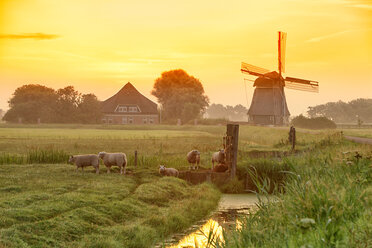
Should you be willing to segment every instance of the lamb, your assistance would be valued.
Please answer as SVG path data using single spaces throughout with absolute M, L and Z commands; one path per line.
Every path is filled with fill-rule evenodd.
M 193 150 L 191 151 L 187 154 L 187 159 L 190 164 L 189 168 L 191 171 L 191 166 L 192 164 L 192 168 L 195 169 L 195 166 L 197 170 L 199 168 L 200 158 L 200 152 L 197 150 Z M 196 163 L 196 167 L 195 165 Z
M 173 168 L 167 168 L 163 165 L 160 165 L 159 169 L 159 173 L 164 176 L 171 176 L 178 177 L 179 175 L 179 171 L 177 169 Z
M 76 171 L 78 171 L 79 166 L 82 170 L 82 172 L 84 171 L 84 167 L 91 166 L 93 166 L 96 170 L 96 174 L 99 174 L 99 159 L 97 155 L 95 154 L 89 154 L 85 155 L 73 155 L 69 157 L 69 163 L 72 163 L 76 165 Z
M 225 151 L 226 150 L 223 149 L 219 150 L 219 151 L 212 154 L 212 160 L 211 158 L 212 164 L 212 171 L 214 168 L 214 164 L 215 162 L 219 164 L 224 164 L 225 162 Z
M 111 166 L 118 166 L 120 169 L 120 174 L 123 174 L 123 168 L 124 170 L 124 174 L 126 174 L 126 172 L 127 158 L 125 153 L 112 153 L 100 152 L 98 155 L 99 158 L 103 160 L 103 162 L 107 168 L 107 173 L 110 173 Z

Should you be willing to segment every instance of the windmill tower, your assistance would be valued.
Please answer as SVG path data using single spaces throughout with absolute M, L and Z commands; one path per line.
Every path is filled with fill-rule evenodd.
M 255 88 L 251 104 L 248 113 L 249 117 L 248 121 L 253 124 L 270 125 L 287 125 L 290 114 L 287 106 L 284 87 L 297 90 L 314 92 L 318 92 L 319 83 L 315 81 L 289 77 L 282 78 L 282 73 L 285 72 L 285 57 L 286 33 L 282 32 L 279 32 L 278 47 L 278 72 L 269 70 L 248 64 L 243 62 L 241 66 L 241 72 L 243 73 L 252 75 L 258 77 L 255 81 L 253 85 Z

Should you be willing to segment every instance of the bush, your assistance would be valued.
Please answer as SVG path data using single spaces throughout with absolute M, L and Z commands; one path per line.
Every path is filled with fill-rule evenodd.
M 308 118 L 302 115 L 300 115 L 296 117 L 291 121 L 291 125 L 295 126 L 295 127 L 311 129 L 334 129 L 337 127 L 335 123 L 331 120 L 325 117 Z
M 224 118 L 217 119 L 205 118 L 201 118 L 203 119 L 198 119 L 197 122 L 198 124 L 203 125 L 225 125 L 230 121 L 227 119 L 222 119 Z M 194 124 L 192 123 L 194 122 L 190 123 L 190 124 Z

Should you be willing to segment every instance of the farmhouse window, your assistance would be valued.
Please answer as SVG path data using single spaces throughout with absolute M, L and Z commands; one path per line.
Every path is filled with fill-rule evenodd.
M 128 117 L 128 122 L 129 124 L 133 124 L 133 117 Z
M 145 116 L 143 119 L 143 124 L 147 124 L 147 118 Z
M 127 117 L 122 117 L 122 124 L 127 124 Z
M 119 112 L 127 112 L 127 107 L 122 106 L 120 107 L 119 108 Z
M 137 112 L 137 107 L 129 107 L 129 112 Z
M 102 123 L 106 124 L 106 118 L 103 118 L 102 121 Z
M 113 119 L 112 118 L 108 118 L 108 124 L 112 124 L 113 123 Z
M 153 118 L 149 118 L 149 123 L 152 124 L 154 123 L 154 119 Z

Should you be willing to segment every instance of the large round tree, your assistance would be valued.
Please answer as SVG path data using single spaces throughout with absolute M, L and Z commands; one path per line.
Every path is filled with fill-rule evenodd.
M 180 69 L 163 72 L 161 76 L 155 80 L 154 87 L 151 94 L 157 97 L 158 101 L 162 106 L 162 118 L 169 121 L 177 119 L 181 119 L 183 123 L 185 123 L 200 116 L 201 113 L 205 110 L 208 105 L 209 100 L 207 96 L 205 95 L 203 87 L 200 81 L 196 78 L 187 74 L 184 70 Z

